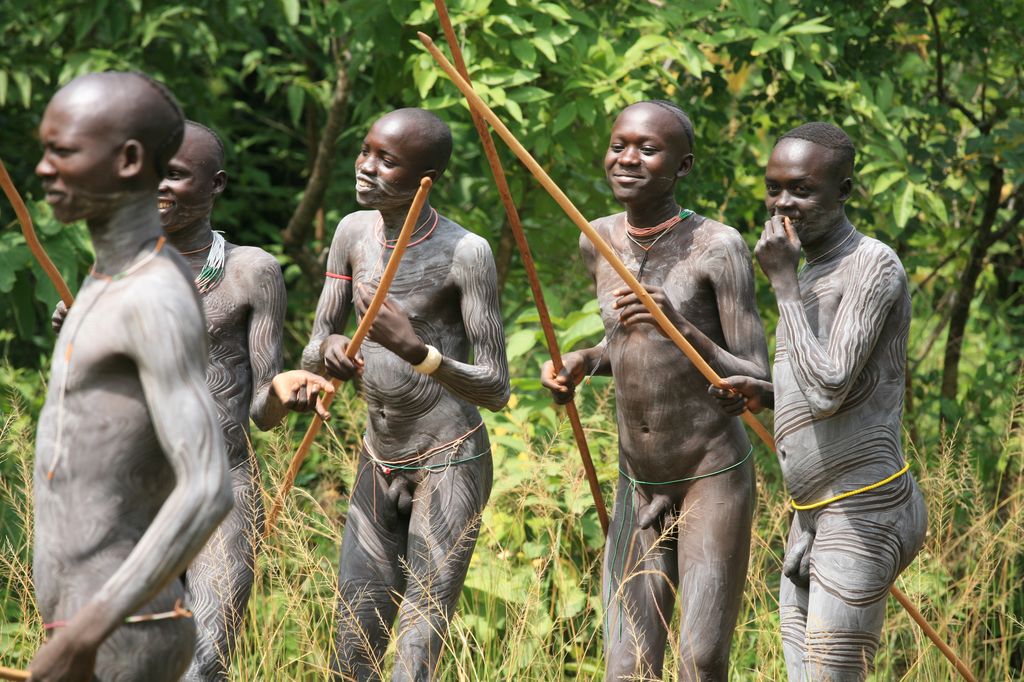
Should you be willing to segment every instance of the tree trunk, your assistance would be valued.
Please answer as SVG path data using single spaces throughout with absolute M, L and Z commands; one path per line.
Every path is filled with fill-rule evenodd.
M 303 196 L 283 232 L 283 243 L 286 253 L 292 257 L 307 277 L 316 280 L 323 276 L 323 269 L 314 252 L 309 248 L 310 232 L 314 218 L 320 208 L 329 183 L 336 141 L 341 131 L 347 107 L 348 89 L 347 60 L 338 60 L 336 81 L 326 120 Z
M 952 303 L 949 328 L 945 346 L 942 383 L 940 396 L 945 404 L 957 402 L 959 365 L 962 355 L 963 338 L 969 317 L 970 308 L 975 292 L 978 278 L 982 270 L 988 250 L 992 244 L 992 230 L 999 208 L 1004 175 L 1002 168 L 992 168 L 984 209 L 968 259 L 965 269 L 959 279 L 960 286 Z M 944 427 L 949 416 L 945 410 L 941 410 L 940 421 Z

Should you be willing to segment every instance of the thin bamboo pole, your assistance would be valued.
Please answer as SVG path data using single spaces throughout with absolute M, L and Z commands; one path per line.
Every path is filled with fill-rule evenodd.
M 30 678 L 29 672 L 3 666 L 0 666 L 0 679 L 5 680 L 20 681 L 29 680 Z
M 585 235 L 647 308 L 663 332 L 670 337 L 709 382 L 718 387 L 729 388 L 677 329 L 673 326 L 664 313 L 604 240 L 592 227 L 571 201 L 480 97 L 447 60 L 428 36 L 420 32 L 418 36 L 434 59 L 482 117 L 489 122 L 499 135 Z M 889 591 L 965 679 L 976 682 L 975 678 L 955 653 L 940 638 L 913 603 L 893 584 Z M 769 449 L 775 450 L 774 440 L 767 430 L 749 411 L 744 411 L 743 418 Z
M 432 186 L 430 178 L 424 177 L 410 207 L 391 256 L 372 299 L 346 349 L 346 356 L 351 359 L 355 357 L 371 326 L 387 294 L 411 235 L 415 228 L 416 222 Z M 315 414 L 297 450 L 290 463 L 273 504 L 267 516 L 263 535 L 264 539 L 270 535 L 285 499 L 312 444 L 323 425 L 323 420 Z M 323 400 L 324 407 L 328 409 L 333 399 L 333 394 L 326 394 Z M 332 382 L 336 390 L 340 384 L 340 380 L 334 379 Z
M 563 361 L 530 248 L 527 241 L 496 147 L 485 122 L 474 108 L 469 109 L 489 164 L 526 272 L 550 356 L 556 373 L 563 369 Z M 580 455 L 590 489 L 604 534 L 608 534 L 609 518 L 589 448 L 574 399 L 564 405 Z M 470 79 L 444 0 L 433 0 L 458 72 L 468 83 Z
M 31 251 L 56 289 L 62 300 L 69 309 L 72 305 L 74 298 L 69 288 L 43 247 L 39 241 L 33 226 L 28 210 L 13 183 L 1 159 L 0 161 L 0 185 L 13 207 L 20 224 L 24 236 Z

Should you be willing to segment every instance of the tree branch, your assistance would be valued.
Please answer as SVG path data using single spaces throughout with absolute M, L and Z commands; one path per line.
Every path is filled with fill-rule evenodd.
M 345 52 L 336 62 L 337 70 L 336 81 L 326 120 L 303 196 L 283 232 L 282 239 L 285 249 L 296 261 L 307 276 L 314 278 L 322 276 L 322 267 L 316 257 L 307 247 L 311 225 L 328 187 L 336 142 L 344 122 L 348 99 L 348 56 Z
M 951 96 L 945 88 L 942 37 L 934 1 L 924 5 L 930 18 L 935 36 L 936 64 L 936 95 L 939 101 L 960 111 L 976 127 L 986 133 L 992 125 L 981 120 L 962 103 L 956 98 Z

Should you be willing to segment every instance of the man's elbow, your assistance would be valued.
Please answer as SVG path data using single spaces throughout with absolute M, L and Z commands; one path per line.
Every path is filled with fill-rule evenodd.
M 511 396 L 511 389 L 508 382 L 504 382 L 493 395 L 489 396 L 487 400 L 480 405 L 493 412 L 497 412 L 503 409 L 507 404 Z
M 198 515 L 202 520 L 202 525 L 208 525 L 211 532 L 231 510 L 234 504 L 230 475 L 225 465 L 220 471 L 211 475 L 199 485 L 198 506 Z
M 817 420 L 827 418 L 836 413 L 842 405 L 842 401 L 841 397 L 816 391 L 811 391 L 806 394 L 807 402 L 812 418 Z

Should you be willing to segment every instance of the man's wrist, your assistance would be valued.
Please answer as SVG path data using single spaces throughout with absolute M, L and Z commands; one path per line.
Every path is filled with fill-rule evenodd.
M 417 338 L 417 343 L 413 345 L 402 354 L 402 356 L 410 365 L 418 365 L 425 361 L 428 355 L 429 350 L 427 345 Z

